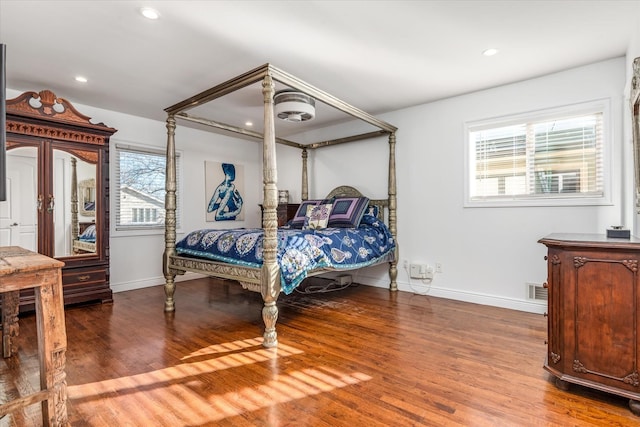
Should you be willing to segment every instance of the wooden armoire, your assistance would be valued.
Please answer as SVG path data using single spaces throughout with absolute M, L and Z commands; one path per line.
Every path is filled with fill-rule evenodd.
M 7 124 L 7 198 L 0 219 L 0 246 L 20 246 L 63 261 L 63 288 L 65 305 L 92 302 L 112 302 L 112 293 L 109 283 L 109 138 L 116 130 L 101 123 L 93 124 L 90 118 L 78 112 L 71 103 L 48 90 L 28 92 L 6 102 Z M 20 299 L 20 312 L 33 310 L 34 292 L 22 292 Z

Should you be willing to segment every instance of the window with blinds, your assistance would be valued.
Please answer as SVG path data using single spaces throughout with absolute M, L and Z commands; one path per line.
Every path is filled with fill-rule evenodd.
M 151 229 L 164 229 L 165 211 L 165 191 L 166 157 L 164 152 L 157 150 L 126 145 L 116 144 L 115 179 L 115 227 L 116 231 Z M 176 164 L 177 176 L 181 176 L 180 167 L 180 157 L 177 153 Z M 176 211 L 177 228 L 180 224 L 179 207 Z
M 534 200 L 601 199 L 605 197 L 604 125 L 605 113 L 601 110 L 586 113 L 572 114 L 566 111 L 561 115 L 534 120 L 525 120 L 503 126 L 493 125 L 468 126 L 468 168 L 467 172 L 468 202 L 500 202 Z

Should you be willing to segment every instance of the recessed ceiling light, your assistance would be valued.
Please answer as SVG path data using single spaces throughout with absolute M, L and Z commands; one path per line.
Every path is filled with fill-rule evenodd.
M 485 50 L 481 53 L 485 56 L 491 56 L 495 55 L 499 52 L 498 49 L 492 48 L 490 48 Z
M 140 9 L 140 13 L 146 18 L 151 20 L 155 20 L 159 18 L 160 16 L 159 12 L 156 10 L 152 8 L 146 7 Z
M 246 126 L 251 127 L 253 126 L 253 123 L 250 121 L 246 121 L 245 124 Z
M 83 83 L 87 83 L 88 79 L 82 76 L 76 76 L 75 79 L 78 82 Z

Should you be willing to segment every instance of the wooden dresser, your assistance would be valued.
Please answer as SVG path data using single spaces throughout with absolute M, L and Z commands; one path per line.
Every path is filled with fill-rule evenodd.
M 599 234 L 552 234 L 538 241 L 548 248 L 547 262 L 548 272 L 548 340 L 547 357 L 544 368 L 556 377 L 556 385 L 566 391 L 572 383 L 619 395 L 630 399 L 629 405 L 634 415 L 640 415 L 640 376 L 638 372 L 640 349 L 638 334 L 640 327 L 638 308 L 640 299 L 638 269 L 640 258 L 640 239 L 609 239 Z
M 298 209 L 300 204 L 285 203 L 283 204 L 279 204 L 277 208 L 277 218 L 279 227 L 286 225 L 286 223 L 294 217 Z M 262 204 L 260 205 L 262 215 L 264 209 Z

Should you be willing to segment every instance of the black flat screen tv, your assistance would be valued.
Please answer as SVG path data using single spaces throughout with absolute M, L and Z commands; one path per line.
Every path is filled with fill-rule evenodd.
M 7 194 L 6 183 L 6 47 L 4 44 L 0 44 L 0 201 L 6 201 Z

